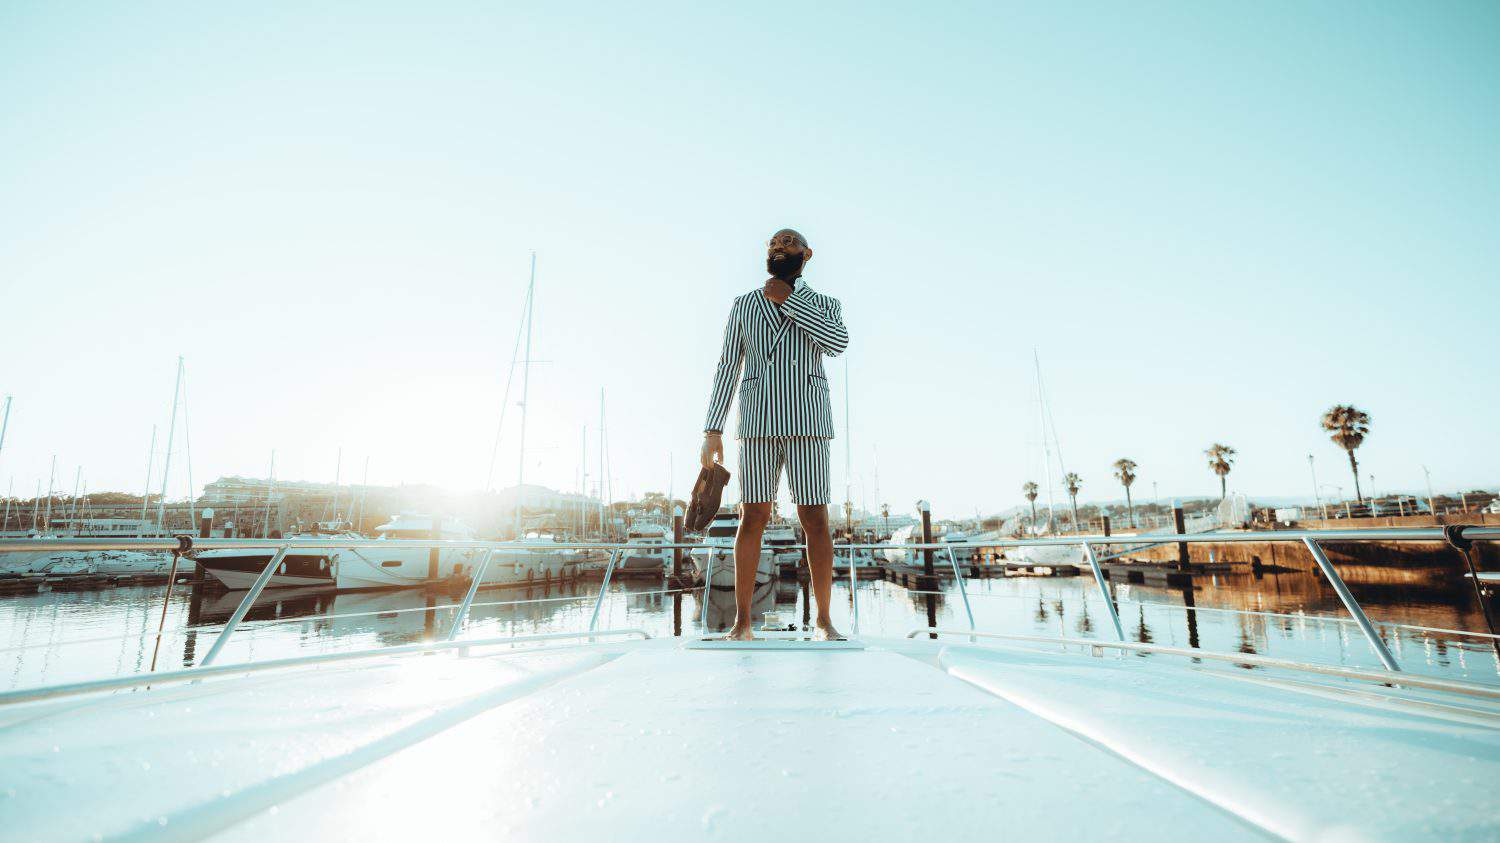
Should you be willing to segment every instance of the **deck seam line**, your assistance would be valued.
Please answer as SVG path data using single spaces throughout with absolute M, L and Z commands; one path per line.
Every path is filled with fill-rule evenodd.
M 981 677 L 970 675 L 963 667 L 950 664 L 946 652 L 939 657 L 944 672 L 990 695 L 1003 700 L 1122 760 L 1128 764 L 1217 809 L 1253 830 L 1279 840 L 1295 840 L 1299 838 L 1289 830 L 1279 830 L 1270 819 L 1258 819 L 1232 803 L 1181 779 L 1164 766 L 1143 758 L 1128 750 L 1115 746 L 1069 718 L 1063 717 L 1023 697 L 1019 697 L 995 687 Z

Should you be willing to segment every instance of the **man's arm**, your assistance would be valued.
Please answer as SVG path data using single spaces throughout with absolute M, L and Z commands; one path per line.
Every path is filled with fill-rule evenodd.
M 708 409 L 704 426 L 705 432 L 722 432 L 741 372 L 743 355 L 743 341 L 737 316 L 738 303 L 731 310 L 725 329 L 720 359 L 717 365 Z
M 841 307 L 836 298 L 824 297 L 830 304 L 826 309 L 817 304 L 812 292 L 805 286 L 786 298 L 781 311 L 787 315 L 795 327 L 804 332 L 817 348 L 828 356 L 838 356 L 847 348 L 849 337 L 841 315 Z

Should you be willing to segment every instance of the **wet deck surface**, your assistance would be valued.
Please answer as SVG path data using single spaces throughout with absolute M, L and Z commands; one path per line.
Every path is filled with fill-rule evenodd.
M 1500 770 L 1500 710 L 1488 703 L 1436 701 L 1377 686 L 1348 687 L 1163 659 L 1111 658 L 876 639 L 863 649 L 686 649 L 680 639 L 533 650 L 494 649 L 469 655 L 408 656 L 0 709 L 0 810 L 14 839 L 456 839 L 581 840 L 658 838 L 723 840 L 826 839 L 1218 839 L 1493 839 L 1500 831 L 1484 795 Z
M 229 831 L 228 839 L 259 840 L 267 836 L 347 836 L 470 833 L 475 830 L 521 840 L 677 839 L 772 840 L 789 834 L 808 839 L 979 839 L 1003 830 L 1043 837 L 1087 832 L 1091 838 L 1140 839 L 1153 836 L 1165 824 L 1228 840 L 1252 835 L 1247 828 L 1214 807 L 1018 708 L 913 658 L 886 651 L 687 651 L 670 646 L 638 650 L 504 706 L 351 775 L 337 786 L 319 788 Z

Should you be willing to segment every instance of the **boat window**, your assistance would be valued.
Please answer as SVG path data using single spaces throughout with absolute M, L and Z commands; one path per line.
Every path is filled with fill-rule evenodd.
M 400 567 L 402 564 L 402 562 L 398 560 L 390 560 L 381 562 L 381 566 L 389 568 L 394 567 Z

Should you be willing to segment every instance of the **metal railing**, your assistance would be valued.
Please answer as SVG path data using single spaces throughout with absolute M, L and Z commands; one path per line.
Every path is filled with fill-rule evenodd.
M 204 665 L 173 671 L 155 672 L 0 692 L 0 706 L 64 696 L 137 687 L 186 682 L 229 674 L 241 675 L 247 673 L 324 663 L 451 650 L 463 653 L 472 648 L 519 643 L 616 636 L 636 636 L 650 640 L 650 634 L 643 630 L 622 628 L 584 633 L 570 632 L 501 637 L 489 639 L 431 642 L 346 652 L 315 654 L 261 662 L 211 666 Z
M 1095 545 L 1149 545 L 1172 543 L 1302 542 L 1387 671 L 1400 672 L 1400 667 L 1322 549 L 1320 542 L 1392 541 L 1397 542 L 1445 542 L 1451 536 L 1470 541 L 1500 541 L 1500 527 L 1463 527 L 1459 528 L 1400 528 L 1302 531 L 1218 532 L 1172 535 L 1090 535 L 1044 538 L 970 540 L 954 542 L 838 544 L 834 551 L 847 553 L 850 571 L 852 632 L 859 635 L 858 551 L 908 550 L 915 561 L 917 550 L 946 553 L 967 615 L 971 635 L 979 635 L 955 549 L 959 548 L 1080 547 L 1108 609 L 1119 641 L 1126 639 Z M 625 542 L 501 542 L 454 540 L 361 540 L 341 538 L 248 539 L 193 539 L 184 536 L 173 539 L 0 539 L 0 559 L 5 552 L 65 550 L 142 550 L 169 551 L 179 556 L 195 549 L 271 549 L 271 556 L 195 671 L 211 667 L 290 551 L 375 548 L 396 549 L 476 549 L 484 552 L 443 643 L 454 645 L 495 552 L 606 550 L 611 552 L 586 630 L 577 636 L 591 640 L 611 632 L 597 629 L 602 606 L 621 553 L 627 549 L 646 549 L 655 552 L 709 548 L 703 573 L 704 606 L 711 586 L 714 551 L 731 548 L 690 542 L 641 544 Z M 807 549 L 807 544 L 788 546 L 794 549 Z
M 1337 666 L 1306 663 L 1248 653 L 1226 653 L 1135 642 L 1112 642 L 1089 639 L 988 632 L 971 630 L 952 630 L 935 627 L 918 627 L 909 631 L 905 637 L 909 639 L 922 635 L 939 636 L 943 635 L 964 636 L 972 640 L 977 637 L 1026 643 L 1085 647 L 1097 654 L 1102 650 L 1109 649 L 1125 652 L 1150 653 L 1271 668 L 1280 668 L 1371 682 L 1442 691 L 1491 700 L 1500 700 L 1500 686 L 1435 678 L 1408 673 L 1393 678 L 1389 673 Z

